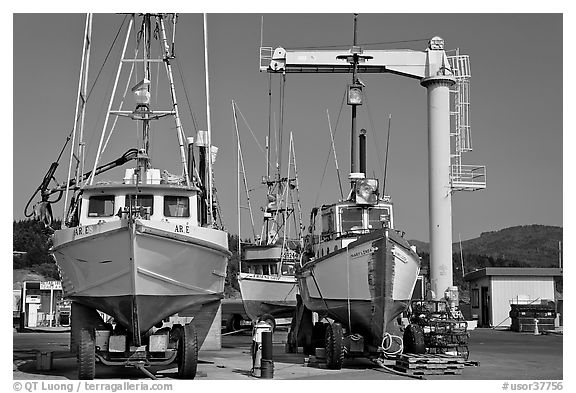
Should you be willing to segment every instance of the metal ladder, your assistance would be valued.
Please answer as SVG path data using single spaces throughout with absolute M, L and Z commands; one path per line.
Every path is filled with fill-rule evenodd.
M 462 162 L 462 153 L 473 151 L 471 137 L 469 112 L 470 106 L 470 81 L 471 73 L 469 55 L 459 55 L 459 51 L 457 48 L 455 56 L 448 56 L 447 58 L 456 82 L 454 86 L 450 91 L 451 97 L 450 111 L 451 119 L 451 143 L 452 147 L 451 158 L 451 179 L 452 191 L 473 191 L 486 188 L 486 167 L 481 165 L 464 165 Z

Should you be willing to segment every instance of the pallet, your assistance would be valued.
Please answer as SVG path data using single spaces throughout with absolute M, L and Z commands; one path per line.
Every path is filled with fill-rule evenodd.
M 396 366 L 394 369 L 407 375 L 415 376 L 422 375 L 462 375 L 462 369 L 407 369 L 400 367 Z
M 465 364 L 466 360 L 461 357 L 443 354 L 403 354 L 399 357 L 398 361 L 406 363 L 421 363 L 426 364 L 430 363 L 437 364 Z
M 399 357 L 394 368 L 399 371 L 408 375 L 458 375 L 462 374 L 462 370 L 466 364 L 466 360 L 462 358 L 443 354 L 402 354 Z
M 448 370 L 459 369 L 463 369 L 465 365 L 463 364 L 431 363 L 409 363 L 398 361 L 396 364 L 397 367 L 408 369 L 443 369 Z

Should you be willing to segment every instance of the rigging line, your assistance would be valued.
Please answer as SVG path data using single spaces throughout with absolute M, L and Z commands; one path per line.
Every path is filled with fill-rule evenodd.
M 125 15 L 121 25 L 118 30 L 113 42 L 109 49 L 104 62 L 99 72 L 88 94 L 90 96 L 103 69 L 120 34 L 122 28 L 125 22 L 128 15 Z M 94 123 L 94 125 L 90 134 L 90 140 L 87 146 L 92 146 L 92 141 L 94 137 L 95 133 L 95 129 L 99 127 L 98 124 L 101 118 L 105 103 L 105 100 L 103 100 L 100 105 L 100 109 L 97 113 L 99 114 L 97 119 Z M 116 117 L 111 128 L 111 131 L 108 137 L 104 146 L 104 150 L 105 150 L 109 140 L 112 132 L 118 120 L 118 117 Z M 112 85 L 112 81 L 110 78 L 107 88 L 105 92 L 106 97 L 109 93 L 110 89 Z M 129 85 L 129 79 L 127 82 L 127 89 Z M 134 62 L 132 65 L 132 69 L 134 69 Z M 135 46 L 138 47 L 138 44 Z M 105 133 L 105 130 L 102 131 Z M 126 93 L 125 91 L 124 97 Z
M 120 26 L 114 39 L 106 56 L 93 83 L 85 99 L 85 104 L 87 103 L 90 96 L 106 63 L 118 37 L 120 33 L 125 21 L 127 16 L 125 16 Z M 59 161 L 68 143 L 72 136 L 73 130 L 71 130 L 60 152 L 56 161 L 57 162 Z M 80 116 L 79 114 L 73 123 L 75 123 L 79 120 Z
M 111 107 L 113 97 L 115 93 L 116 88 L 121 69 L 121 64 L 119 64 L 116 75 L 113 89 L 104 125 L 98 148 L 96 153 L 93 170 L 92 171 L 92 175 L 88 184 L 92 185 L 94 181 L 94 177 L 96 170 L 97 165 L 100 157 L 103 140 L 105 132 L 109 117 L 110 105 Z M 123 47 L 122 51 L 121 58 L 124 58 L 129 37 L 130 30 L 132 27 L 132 23 L 130 23 L 128 28 L 128 32 Z
M 355 45 L 362 46 L 383 45 L 401 43 L 417 42 L 428 41 L 431 39 L 429 38 L 423 38 L 419 39 L 406 40 L 392 41 L 382 42 L 362 43 L 358 43 Z M 339 45 L 333 45 L 315 46 L 311 46 L 295 47 L 287 48 L 288 50 L 295 49 L 312 49 L 335 48 L 342 48 L 346 49 L 350 47 L 349 44 L 343 44 Z
M 323 172 L 320 184 L 319 183 L 318 191 L 316 196 L 315 201 L 313 206 L 317 206 L 321 189 L 321 187 L 323 183 L 326 171 L 328 162 L 330 158 L 331 148 L 329 148 L 327 156 L 325 163 Z M 344 103 L 346 96 L 346 90 L 343 95 L 341 105 L 337 119 L 335 130 L 335 134 L 337 131 L 337 129 L 340 117 L 344 104 Z
M 192 109 L 188 92 L 183 76 L 181 67 L 179 63 L 178 57 L 174 56 L 174 59 L 176 63 L 180 78 L 181 79 L 184 92 L 187 104 L 188 104 L 189 111 L 191 115 L 193 124 L 195 131 L 196 132 L 197 132 L 199 128 L 198 127 L 195 115 Z
M 264 150 L 261 145 L 258 141 L 256 136 L 252 129 L 248 123 L 242 112 L 238 106 L 239 105 L 235 102 L 234 101 L 234 105 L 240 114 L 245 124 L 249 130 L 253 137 L 256 143 L 260 150 L 260 151 L 264 153 Z
M 331 126 L 329 113 L 328 109 L 326 110 L 328 122 L 330 135 L 331 139 L 331 145 L 334 157 L 335 164 L 337 176 L 338 180 L 341 199 L 343 199 L 343 191 L 341 181 L 339 168 L 335 149 L 334 140 L 333 134 Z
M 371 125 L 372 136 L 374 141 L 374 145 L 376 149 L 378 161 L 379 163 L 380 173 L 383 177 L 384 170 L 383 169 L 382 158 L 380 152 L 379 144 L 377 139 L 375 130 L 376 130 L 373 120 L 368 102 L 368 96 L 369 95 L 365 94 L 366 100 L 366 105 L 368 117 Z
M 282 75 L 280 86 L 280 91 L 279 114 L 279 126 L 278 135 L 279 144 L 277 160 L 278 178 L 279 180 L 281 176 L 281 166 L 283 150 L 282 147 L 283 136 L 284 126 L 284 117 L 285 95 L 286 75 L 285 71 Z
M 239 230 L 238 234 L 240 237 L 241 232 L 240 223 L 241 216 L 240 207 L 240 172 L 242 172 L 243 183 L 246 194 L 246 198 L 250 216 L 251 223 L 251 227 L 254 239 L 256 239 L 255 227 L 254 222 L 253 214 L 250 197 L 248 190 L 248 185 L 246 179 L 246 175 L 245 168 L 241 146 L 240 134 L 239 134 L 237 117 L 236 112 L 237 107 L 235 102 L 236 101 L 232 100 L 232 108 L 236 140 L 237 142 L 237 182 L 238 216 Z
M 130 85 L 132 76 L 135 70 L 137 71 L 135 66 L 136 62 L 132 62 L 129 74 L 127 78 L 125 89 L 123 93 L 121 101 L 119 105 L 119 108 L 121 111 Z M 115 116 L 111 129 L 105 142 L 102 150 L 103 154 L 106 150 L 109 141 L 112 135 L 120 116 Z M 134 52 L 134 58 L 136 59 L 138 55 L 139 49 L 139 42 L 137 42 Z M 137 132 L 139 127 L 136 127 Z M 137 81 L 137 75 L 136 78 Z
M 388 125 L 387 139 L 386 146 L 385 165 L 384 168 L 383 189 L 383 195 L 385 195 L 386 185 L 387 165 L 388 161 L 389 143 L 391 124 L 391 114 L 389 114 Z

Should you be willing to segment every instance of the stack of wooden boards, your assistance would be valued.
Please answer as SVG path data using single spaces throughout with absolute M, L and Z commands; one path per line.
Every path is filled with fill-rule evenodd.
M 464 358 L 441 354 L 401 354 L 397 360 L 394 369 L 395 369 L 408 375 L 444 375 L 449 374 L 454 375 L 458 375 L 462 374 L 462 370 L 466 364 L 466 360 Z

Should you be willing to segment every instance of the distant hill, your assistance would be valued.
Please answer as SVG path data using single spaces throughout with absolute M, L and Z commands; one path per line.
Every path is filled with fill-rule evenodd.
M 559 242 L 563 237 L 563 227 L 536 225 L 528 225 L 526 226 L 517 226 L 495 231 L 482 233 L 478 238 L 462 241 L 463 254 L 483 256 L 496 260 L 507 261 L 509 266 L 514 265 L 532 267 L 557 267 L 559 260 Z M 410 240 L 411 244 L 415 245 L 419 253 L 429 253 L 429 244 L 416 240 Z M 453 253 L 459 253 L 460 249 L 459 243 L 453 243 Z

